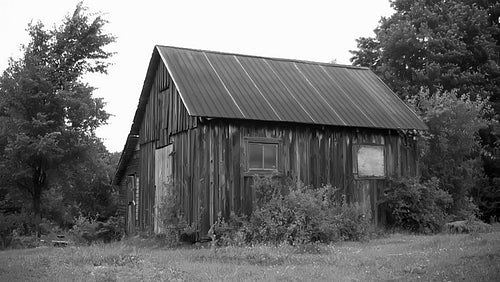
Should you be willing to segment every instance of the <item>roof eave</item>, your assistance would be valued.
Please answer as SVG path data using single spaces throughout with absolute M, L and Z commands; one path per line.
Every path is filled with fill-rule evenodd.
M 117 169 L 113 178 L 112 183 L 114 185 L 118 185 L 121 181 L 122 178 L 125 171 L 126 165 L 131 160 L 129 159 L 133 156 L 134 148 L 136 147 L 139 137 L 138 135 L 129 135 L 126 142 L 118 163 Z

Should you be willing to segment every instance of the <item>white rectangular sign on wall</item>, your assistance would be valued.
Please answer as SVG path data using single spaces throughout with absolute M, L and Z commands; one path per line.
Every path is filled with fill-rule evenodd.
M 385 167 L 384 146 L 372 145 L 359 145 L 357 148 L 356 158 L 357 164 L 357 169 L 358 177 L 369 178 L 380 178 L 385 177 Z

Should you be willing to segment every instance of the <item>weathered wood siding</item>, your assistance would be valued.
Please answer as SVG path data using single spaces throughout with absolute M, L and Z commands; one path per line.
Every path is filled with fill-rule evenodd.
M 152 230 L 154 221 L 155 175 L 155 150 L 171 144 L 171 135 L 196 127 L 197 123 L 197 119 L 188 115 L 187 111 L 183 104 L 179 94 L 172 81 L 164 64 L 160 61 L 158 64 L 154 81 L 150 90 L 148 101 L 139 132 L 140 160 L 140 184 L 139 209 L 139 228 L 142 230 Z
M 272 138 L 281 140 L 279 168 L 280 175 L 297 179 L 306 184 L 317 186 L 328 184 L 341 189 L 349 202 L 359 202 L 367 211 L 371 211 L 377 222 L 384 222 L 378 208 L 378 203 L 381 198 L 387 179 L 357 179 L 353 170 L 353 144 L 379 144 L 385 147 L 386 171 L 387 177 L 417 174 L 415 143 L 394 131 L 384 130 L 371 130 L 299 125 L 288 125 L 271 123 L 213 120 L 202 124 L 196 128 L 173 136 L 175 154 L 173 160 L 174 178 L 178 186 L 183 213 L 190 222 L 200 222 L 202 234 L 208 230 L 210 224 L 214 222 L 219 214 L 226 217 L 232 212 L 239 214 L 251 212 L 255 194 L 251 186 L 253 174 L 247 172 L 245 164 L 247 158 L 244 138 L 253 137 Z
M 118 183 L 120 199 L 121 203 L 118 210 L 118 214 L 124 217 L 125 221 L 127 224 L 131 222 L 135 226 L 135 205 L 130 212 L 128 212 L 129 208 L 129 204 L 135 199 L 135 183 L 131 183 L 129 177 L 131 176 L 135 177 L 139 177 L 140 170 L 139 163 L 139 151 L 135 151 L 130 161 L 129 161 L 123 177 L 120 183 Z M 126 232 L 130 234 L 131 228 L 127 228 Z M 128 218 L 133 216 L 134 218 Z
M 188 115 L 188 113 L 168 73 L 164 64 L 160 61 L 158 65 L 155 79 L 150 90 L 149 98 L 142 122 L 139 137 L 139 143 L 142 145 L 151 142 L 155 142 L 155 147 L 162 147 L 171 143 L 168 137 L 173 134 L 187 130 L 196 127 L 197 119 Z

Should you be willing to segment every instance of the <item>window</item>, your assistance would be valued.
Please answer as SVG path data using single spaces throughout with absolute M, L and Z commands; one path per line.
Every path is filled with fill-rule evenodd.
M 354 145 L 354 169 L 357 174 L 358 178 L 385 178 L 385 161 L 384 146 L 378 145 Z
M 247 167 L 249 171 L 278 171 L 278 161 L 279 141 L 272 139 L 249 139 L 247 143 Z

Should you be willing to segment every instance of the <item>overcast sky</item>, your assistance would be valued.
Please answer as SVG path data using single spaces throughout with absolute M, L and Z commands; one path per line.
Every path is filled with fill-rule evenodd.
M 338 0 L 322 1 L 310 0 L 302 1 L 282 0 L 223 1 L 213 0 L 205 1 L 167 0 L 159 1 L 149 0 L 133 1 L 87 0 L 83 2 L 90 12 L 102 12 L 109 23 L 105 28 L 107 32 L 116 35 L 118 40 L 107 48 L 117 54 L 110 60 L 113 64 L 108 70 L 108 75 L 95 75 L 85 78 L 90 85 L 98 88 L 93 95 L 103 97 L 107 103 L 106 110 L 113 115 L 106 126 L 99 129 L 97 133 L 110 151 L 122 151 L 130 128 L 154 45 L 164 45 L 254 55 L 325 62 L 337 61 L 342 64 L 349 64 L 350 50 L 356 49 L 355 38 L 373 36 L 373 30 L 382 16 L 388 16 L 393 13 L 388 0 Z M 20 45 L 28 42 L 29 38 L 25 30 L 30 21 L 41 21 L 48 27 L 61 24 L 64 17 L 72 12 L 80 0 L 0 0 L 0 72 L 6 69 L 9 57 L 18 57 Z

